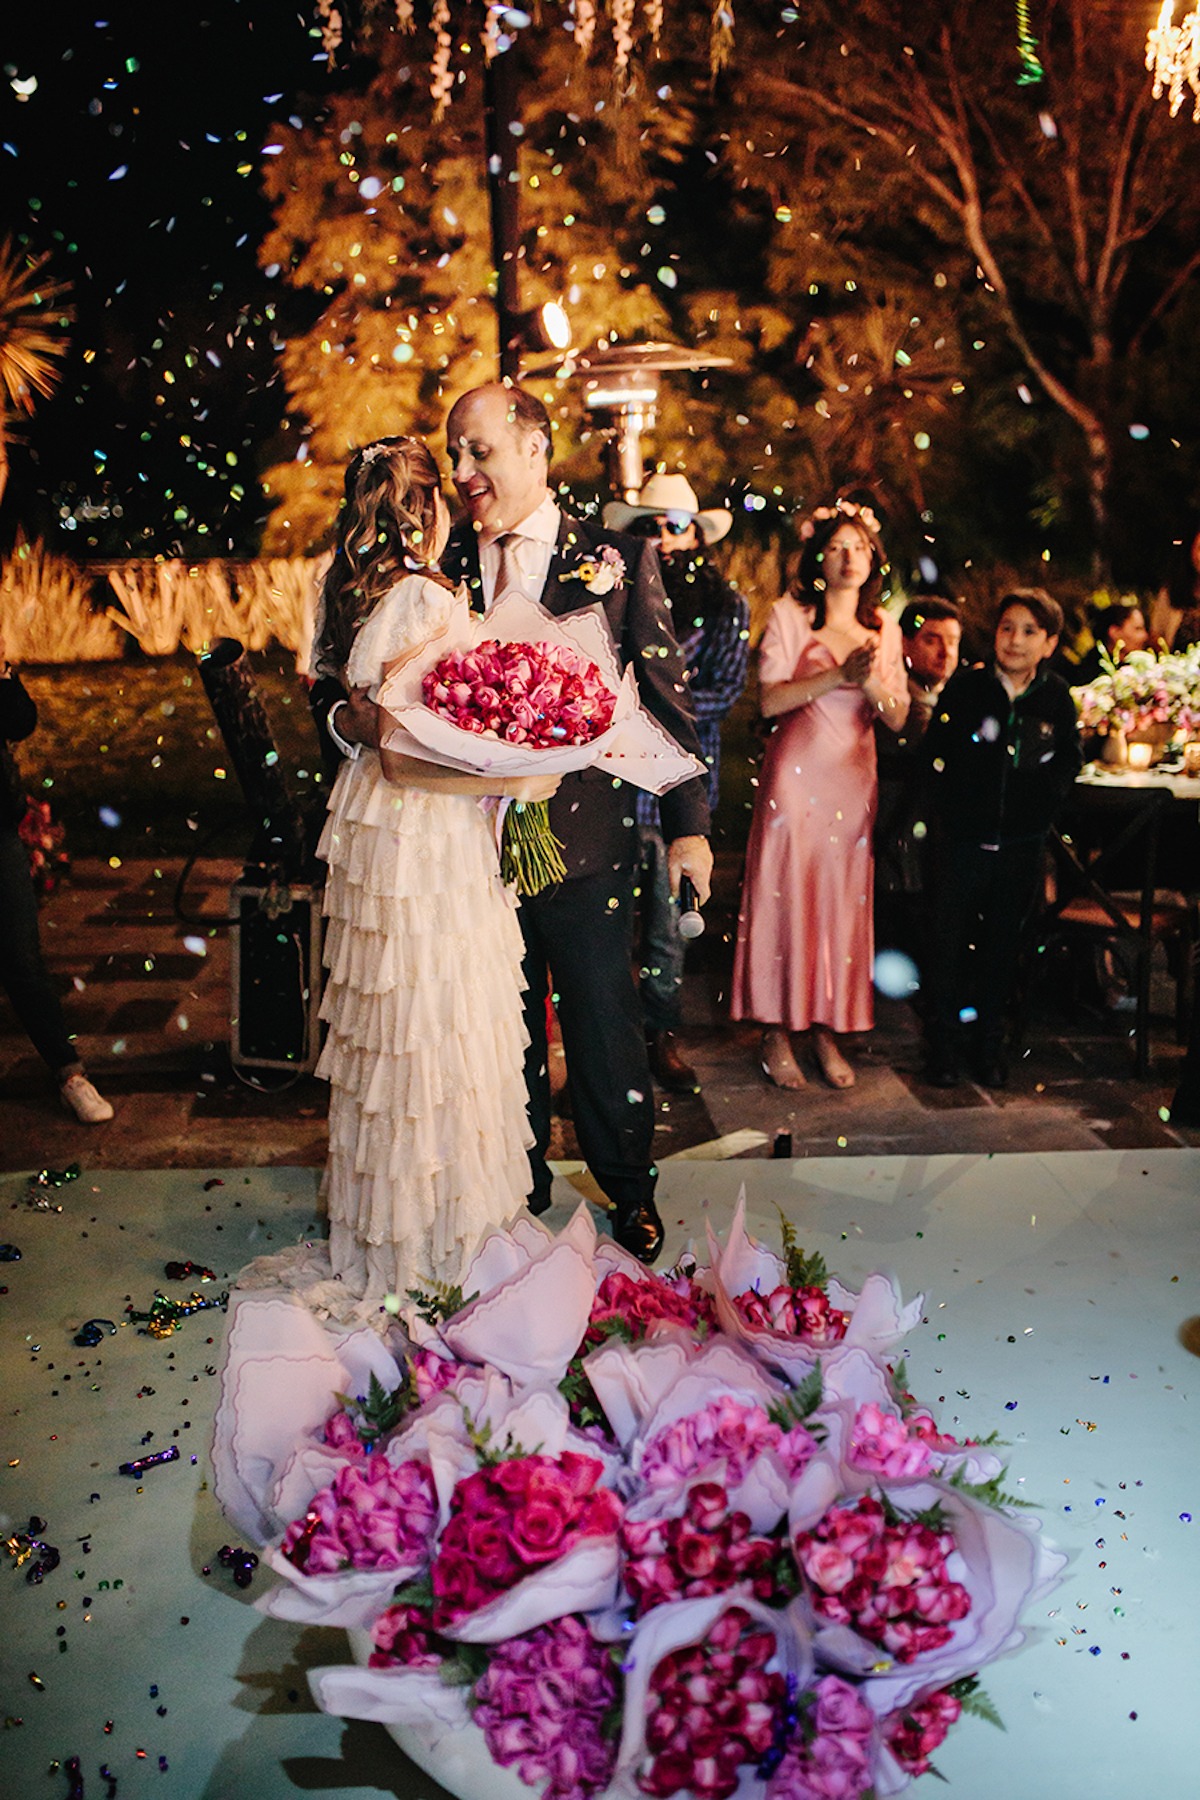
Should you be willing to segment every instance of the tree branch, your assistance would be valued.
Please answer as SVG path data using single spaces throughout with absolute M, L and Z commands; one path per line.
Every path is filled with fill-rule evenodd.
M 1168 312 L 1172 304 L 1200 267 L 1200 248 L 1198 248 L 1167 285 L 1129 340 L 1126 346 L 1126 354 L 1132 356 L 1139 352 L 1145 335 L 1153 324 Z

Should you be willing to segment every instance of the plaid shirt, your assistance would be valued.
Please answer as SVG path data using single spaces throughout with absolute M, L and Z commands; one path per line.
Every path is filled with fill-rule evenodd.
M 733 604 L 708 627 L 700 626 L 679 638 L 702 752 L 708 771 L 707 787 L 710 806 L 715 810 L 718 798 L 721 723 L 740 695 L 746 682 L 750 650 L 748 602 L 731 588 Z M 661 831 L 658 797 L 638 789 L 636 799 L 636 816 L 639 827 Z

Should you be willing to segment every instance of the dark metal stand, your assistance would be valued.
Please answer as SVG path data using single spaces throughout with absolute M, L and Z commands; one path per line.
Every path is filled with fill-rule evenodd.
M 199 661 L 201 677 L 228 752 L 257 826 L 247 863 L 248 878 L 255 871 L 277 870 L 289 879 L 301 877 L 307 863 L 305 814 L 291 793 L 277 753 L 267 716 L 247 665 L 243 645 L 235 639 L 220 639 Z
M 502 50 L 484 62 L 484 112 L 492 255 L 497 277 L 496 304 L 500 377 L 516 379 L 520 376 L 521 334 L 519 287 L 519 186 L 517 178 L 517 138 L 512 129 L 517 114 L 517 79 L 515 51 L 511 48 Z

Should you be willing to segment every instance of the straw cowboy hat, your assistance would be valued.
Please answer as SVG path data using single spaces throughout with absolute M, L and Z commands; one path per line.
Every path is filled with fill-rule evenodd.
M 646 481 L 635 503 L 613 502 L 606 505 L 603 512 L 604 527 L 614 530 L 626 530 L 636 519 L 665 516 L 694 522 L 705 545 L 709 547 L 724 538 L 732 527 L 732 513 L 725 509 L 715 508 L 701 511 L 695 491 L 683 474 L 658 472 Z

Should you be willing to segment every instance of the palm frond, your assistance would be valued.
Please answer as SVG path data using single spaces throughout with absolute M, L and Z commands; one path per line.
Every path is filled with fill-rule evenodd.
M 46 397 L 53 391 L 59 376 L 58 364 L 69 346 L 63 329 L 75 316 L 66 301 L 70 285 L 47 275 L 48 255 L 25 251 L 10 238 L 0 241 L 0 383 L 11 409 L 32 413 L 37 397 Z

